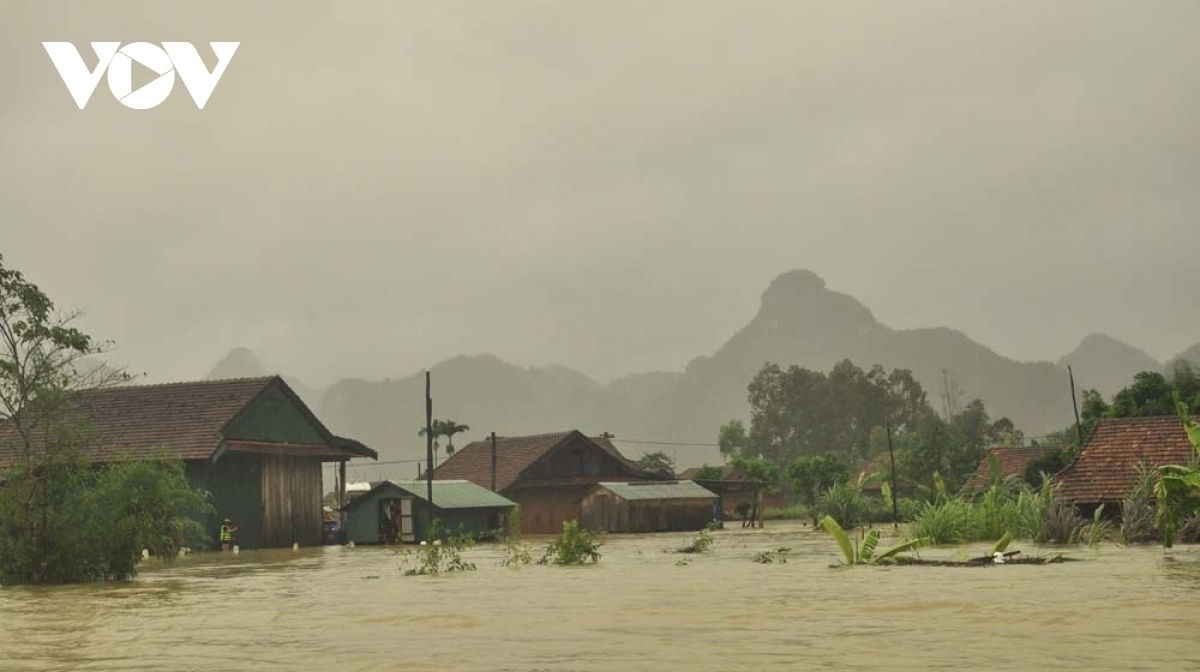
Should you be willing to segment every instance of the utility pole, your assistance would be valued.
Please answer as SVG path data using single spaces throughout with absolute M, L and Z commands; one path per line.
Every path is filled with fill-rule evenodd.
M 1073 376 L 1073 371 L 1068 364 L 1068 369 L 1072 401 L 1076 423 L 1077 437 L 1077 453 L 1082 447 L 1083 439 L 1074 381 Z
M 432 426 L 432 405 L 430 373 L 427 369 L 425 380 L 426 411 L 427 465 L 426 471 L 427 489 L 427 535 L 433 532 L 434 519 L 433 504 L 432 468 L 433 462 L 433 444 L 434 438 Z
M 890 418 L 886 418 L 885 424 L 887 435 L 889 455 L 891 464 L 891 494 L 893 513 L 894 529 L 898 529 L 897 478 L 891 429 L 890 424 Z

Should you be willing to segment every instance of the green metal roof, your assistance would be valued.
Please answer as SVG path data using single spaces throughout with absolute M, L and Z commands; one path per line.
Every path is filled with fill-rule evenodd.
M 625 483 L 602 482 L 598 485 L 627 500 L 652 500 L 675 499 L 715 498 L 719 496 L 692 481 Z
M 467 480 L 434 480 L 433 482 L 433 498 L 435 507 L 442 509 L 454 509 L 508 507 L 516 506 L 515 502 Z M 391 483 L 422 500 L 426 500 L 428 481 L 419 480 L 415 481 L 390 481 Z

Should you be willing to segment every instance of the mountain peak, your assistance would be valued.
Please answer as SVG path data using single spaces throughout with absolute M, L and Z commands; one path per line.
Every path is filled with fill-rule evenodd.
M 256 354 L 248 348 L 238 347 L 232 350 L 209 371 L 205 378 L 209 380 L 214 380 L 234 378 L 248 378 L 265 376 L 269 373 Z
M 849 328 L 856 333 L 860 328 L 876 326 L 876 322 L 870 310 L 852 296 L 828 290 L 825 280 L 811 270 L 798 269 L 781 274 L 772 281 L 762 296 L 759 318 L 764 318 L 809 325 L 821 332 L 821 322 L 832 328 Z
M 1077 347 L 1058 361 L 1059 366 L 1071 366 L 1082 388 L 1095 388 L 1106 396 L 1110 396 L 1123 387 L 1139 372 L 1160 370 L 1161 364 L 1148 353 L 1103 333 L 1092 333 L 1082 339 Z

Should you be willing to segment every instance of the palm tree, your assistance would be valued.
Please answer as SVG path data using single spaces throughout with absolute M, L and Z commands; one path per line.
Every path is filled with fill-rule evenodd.
M 446 450 L 447 456 L 453 455 L 455 451 L 452 441 L 454 435 L 470 430 L 469 426 L 464 424 L 459 424 L 452 420 L 433 420 L 431 424 L 433 439 L 434 461 L 433 468 L 436 468 L 436 454 L 439 447 L 439 441 L 440 437 L 446 437 L 447 441 Z M 426 428 L 421 428 L 418 433 L 418 436 L 426 436 Z
M 448 456 L 454 455 L 455 450 L 452 441 L 455 434 L 461 433 L 469 430 L 470 426 L 463 424 L 459 424 L 452 420 L 441 421 L 440 434 L 446 437 L 447 441 L 446 452 Z

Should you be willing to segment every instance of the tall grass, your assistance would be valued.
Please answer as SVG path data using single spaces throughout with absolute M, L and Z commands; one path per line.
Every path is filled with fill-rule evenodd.
M 941 497 L 936 501 L 921 505 L 913 521 L 911 532 L 914 537 L 927 538 L 936 544 L 955 544 L 1000 539 L 1007 533 L 1015 538 L 1032 540 L 1037 543 L 1096 543 L 1107 530 L 1108 524 L 1100 518 L 1100 512 L 1090 521 L 1079 516 L 1074 507 L 1059 498 L 1056 485 L 1047 476 L 1036 491 L 1022 483 L 995 484 L 974 500 L 958 497 Z

